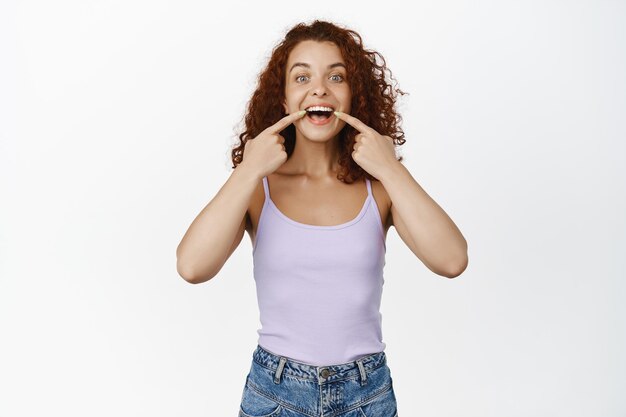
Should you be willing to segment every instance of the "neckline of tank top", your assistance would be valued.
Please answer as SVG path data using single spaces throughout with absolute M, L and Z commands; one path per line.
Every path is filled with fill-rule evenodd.
M 336 225 L 313 225 L 299 222 L 292 219 L 281 212 L 279 208 L 275 205 L 268 192 L 266 195 L 266 202 L 280 218 L 291 224 L 299 227 L 311 229 L 334 230 L 348 227 L 360 221 L 364 216 L 371 203 L 372 197 L 368 188 L 368 193 L 360 211 L 355 218 L 346 222 Z M 267 181 L 266 177 L 264 181 Z

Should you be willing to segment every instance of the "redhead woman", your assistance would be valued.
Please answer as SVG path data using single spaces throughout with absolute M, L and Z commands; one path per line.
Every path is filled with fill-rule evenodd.
M 382 335 L 380 307 L 383 286 L 387 231 L 393 225 L 404 243 L 434 273 L 450 279 L 461 274 L 468 264 L 467 243 L 458 228 L 437 203 L 417 183 L 396 155 L 396 147 L 406 142 L 398 124 L 401 118 L 394 109 L 398 90 L 393 90 L 385 78 L 386 64 L 379 53 L 365 49 L 357 32 L 317 19 L 309 25 L 301 23 L 291 28 L 273 52 L 247 107 L 244 132 L 239 135 L 240 142 L 232 151 L 233 173 L 189 227 L 177 249 L 177 271 L 190 283 L 203 283 L 215 277 L 248 231 L 253 247 L 254 276 L 262 326 L 243 389 L 239 417 L 398 417 L 397 404 Z

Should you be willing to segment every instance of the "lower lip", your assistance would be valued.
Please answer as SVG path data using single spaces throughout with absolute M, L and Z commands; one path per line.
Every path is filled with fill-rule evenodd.
M 323 120 L 315 120 L 310 117 L 309 116 L 307 112 L 306 118 L 308 121 L 315 125 L 320 126 L 325 125 L 331 122 L 334 117 L 335 117 L 334 113 L 331 113 L 330 117 L 327 118 Z

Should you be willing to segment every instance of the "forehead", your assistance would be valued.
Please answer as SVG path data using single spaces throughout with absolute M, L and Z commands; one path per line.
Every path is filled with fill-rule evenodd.
M 310 64 L 312 67 L 319 66 L 324 68 L 329 64 L 337 62 L 345 63 L 342 57 L 340 49 L 333 43 L 329 41 L 320 42 L 311 40 L 306 40 L 297 44 L 290 53 L 287 63 L 287 69 L 289 69 L 294 62 L 302 62 Z

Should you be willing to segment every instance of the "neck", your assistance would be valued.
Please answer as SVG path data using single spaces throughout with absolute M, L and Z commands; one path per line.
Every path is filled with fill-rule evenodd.
M 338 136 L 329 140 L 317 142 L 297 135 L 294 151 L 289 158 L 283 165 L 283 169 L 291 175 L 298 175 L 313 179 L 330 178 L 328 177 L 336 178 L 336 174 L 339 166 L 337 161 L 339 156 Z

